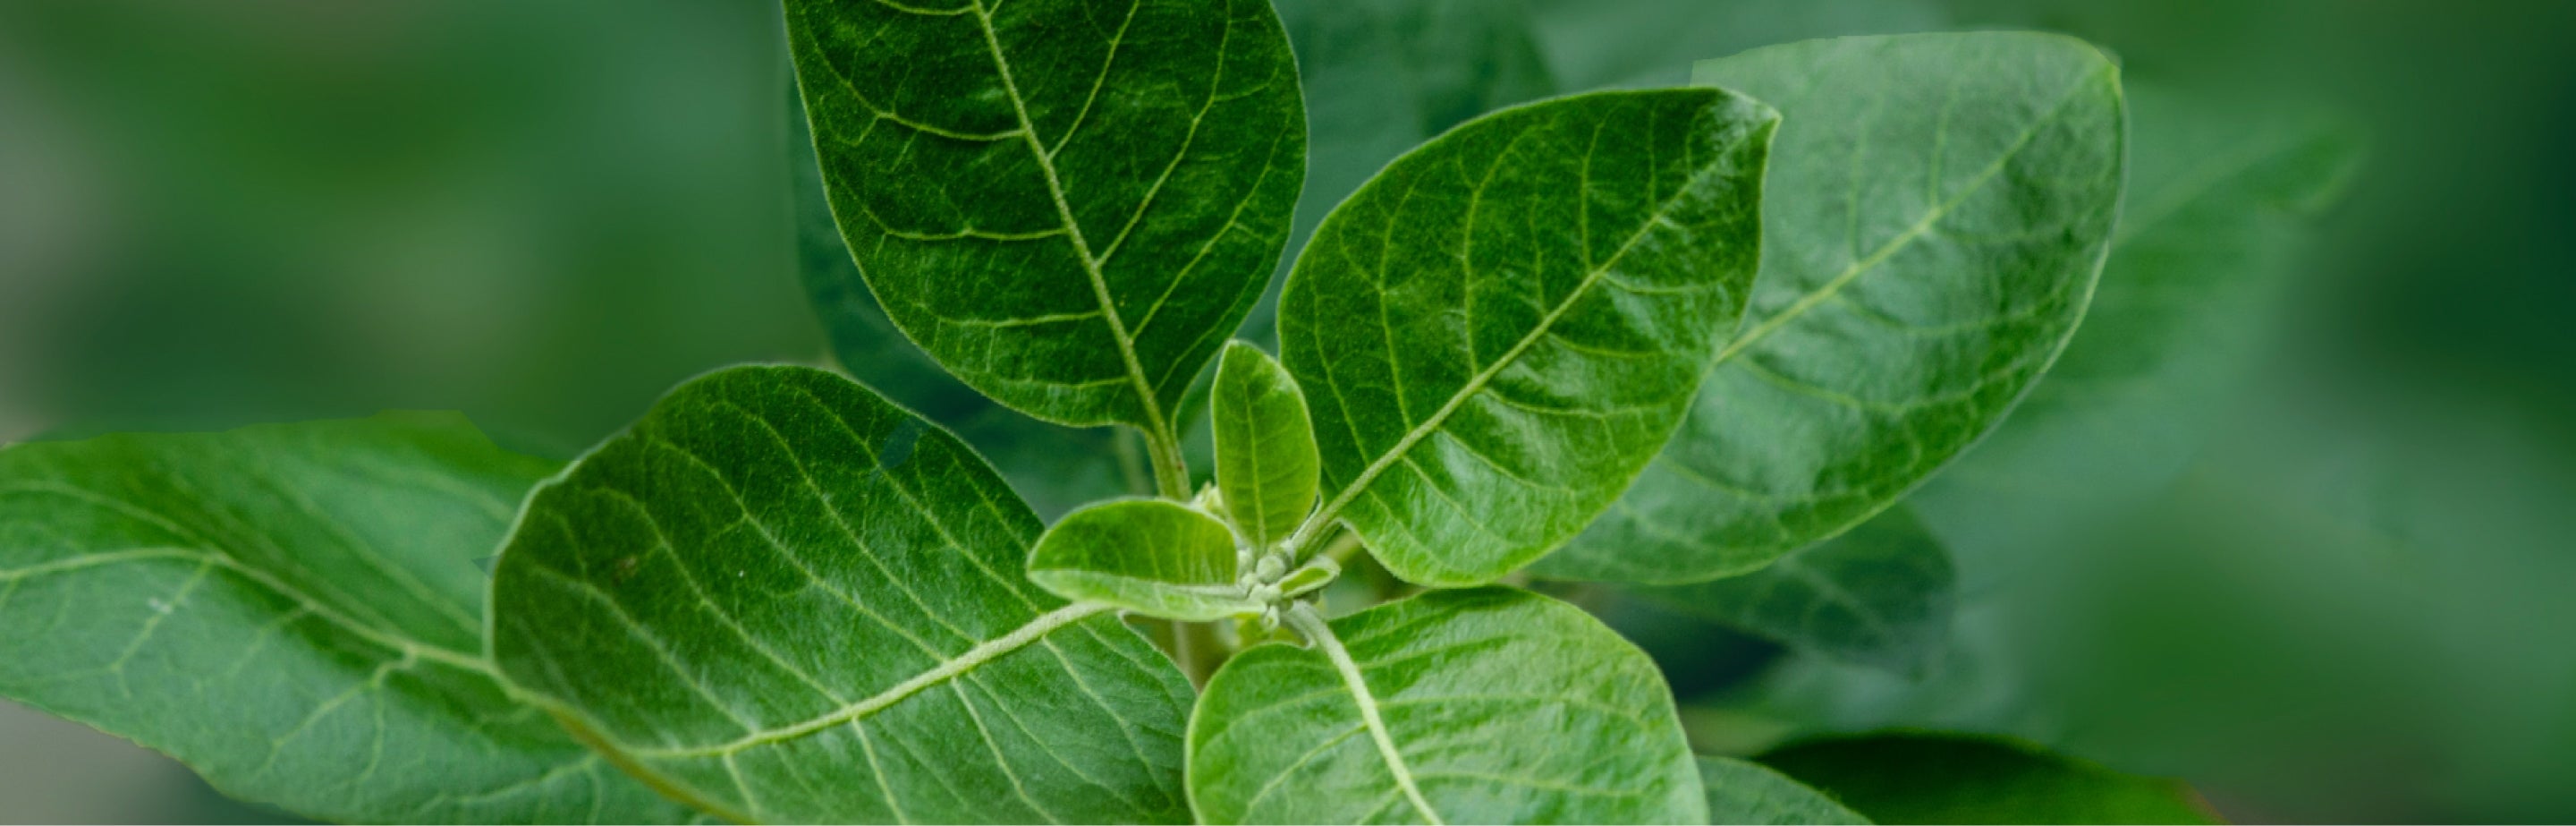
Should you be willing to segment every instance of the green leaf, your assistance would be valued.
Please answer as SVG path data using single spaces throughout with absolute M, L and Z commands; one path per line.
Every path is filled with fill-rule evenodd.
M 1281 334 L 1286 365 L 1310 394 L 1329 498 L 1309 532 L 1340 518 L 1359 534 L 1392 572 L 1419 585 L 1459 585 L 1489 581 L 1538 557 L 1573 535 L 1615 499 L 1681 420 L 1719 335 L 1739 314 L 1755 261 L 1761 173 L 1776 115 L 1758 102 L 1716 89 L 1586 94 L 1513 109 L 1472 121 L 1400 159 L 1329 216 L 1299 261 L 1284 297 Z
M 2004 426 L 1911 498 L 1940 533 L 1980 547 L 2015 541 L 2032 548 L 2055 546 L 2055 533 L 2109 505 L 2149 495 L 2174 481 L 2201 446 L 2227 390 L 2240 381 L 2314 214 L 2331 203 L 2360 160 L 2359 141 L 2328 118 L 2161 88 L 2132 86 L 2131 172 L 2125 212 L 2084 330 Z
M 1831 794 L 1861 814 L 1880 823 L 2079 824 L 2202 824 L 2219 822 L 2188 787 L 2177 781 L 2131 776 L 2011 741 L 1973 736 L 1922 733 L 1893 733 L 1800 743 L 1763 755 L 1758 761 Z
M 1644 654 L 1577 608 L 1519 590 L 1486 588 L 1430 593 L 1323 623 L 1308 604 L 1291 610 L 1291 622 L 1313 642 L 1309 648 L 1277 643 L 1250 648 L 1230 660 L 1210 681 L 1189 727 L 1189 780 L 1192 805 L 1203 823 L 1703 823 L 1706 806 L 1667 686 Z
M 458 415 L 390 414 L 371 419 L 253 427 L 219 434 L 105 436 L 84 441 L 22 444 L 0 450 L 0 628 L 0 694 L 179 757 L 227 793 L 317 818 L 374 822 L 671 822 L 691 814 L 622 775 L 506 691 L 482 653 L 483 559 L 503 535 L 524 492 L 551 467 L 495 448 Z
M 1950 556 L 1906 507 L 1888 510 L 1839 537 L 1791 554 L 1752 574 L 1684 586 L 1639 587 L 1636 592 L 1658 603 L 1834 659 L 1914 675 L 1924 674 L 1940 654 L 1949 637 L 1956 595 L 1956 575 Z
M 1265 549 L 1287 538 L 1314 508 L 1319 482 L 1317 450 L 1305 399 L 1294 379 L 1275 361 L 1250 344 L 1231 342 L 1222 354 L 1213 393 L 1217 483 L 1226 509 L 1252 546 Z
M 1816 826 L 1865 826 L 1871 821 L 1822 793 L 1760 764 L 1730 758 L 1701 756 L 1697 759 L 1710 810 L 1709 823 L 1790 826 L 1794 824 L 1812 824 Z
M 1846 38 L 1767 48 L 1699 65 L 1695 82 L 1737 89 L 1779 107 L 1785 120 L 1767 187 L 1762 270 L 1744 326 L 1720 352 L 1689 419 L 1612 513 L 1539 571 L 1560 578 L 1678 584 L 1743 573 L 1859 523 L 1894 502 L 1997 423 L 2058 353 L 2084 313 L 2109 240 L 2122 184 L 2123 106 L 2116 67 L 2093 47 L 2065 37 L 2020 33 L 1968 33 Z
M 1028 577 L 1039 585 L 1067 599 L 1098 602 L 1160 618 L 1202 622 L 1262 611 L 1266 604 L 1252 600 L 1238 578 L 1238 556 L 1234 536 L 1224 523 L 1187 505 L 1160 499 L 1132 499 L 1095 505 L 1076 510 L 1047 531 L 1038 542 L 1028 563 Z
M 834 211 L 868 283 L 897 326 L 967 384 L 1020 411 L 1065 425 L 1134 424 L 1162 437 L 1181 393 L 1262 291 L 1284 242 L 1303 173 L 1305 129 L 1292 54 L 1269 4 L 1255 0 L 1188 3 L 951 0 L 943 3 L 787 1 L 791 46 Z
M 641 421 L 536 489 L 494 575 L 492 649 L 503 671 L 624 768 L 710 812 L 733 819 L 793 821 L 1177 821 L 1183 818 L 1178 737 L 1190 690 L 1179 671 L 1100 603 L 1065 604 L 1027 582 L 1024 567 L 1041 523 L 963 442 L 843 378 L 803 367 L 747 367 L 718 372 L 676 388 Z

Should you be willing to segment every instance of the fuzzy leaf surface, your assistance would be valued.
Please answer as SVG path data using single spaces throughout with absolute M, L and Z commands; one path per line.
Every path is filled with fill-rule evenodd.
M 865 278 L 895 324 L 965 383 L 1030 416 L 1070 425 L 1128 423 L 1159 432 L 1195 374 L 1258 299 L 1285 241 L 1304 170 L 1305 124 L 1292 53 L 1270 4 L 1258 0 L 1081 2 L 958 0 L 918 3 L 787 0 L 789 40 L 834 213 Z
M 1540 569 L 1547 576 L 1676 585 L 1742 573 L 1857 524 L 1896 501 L 1998 423 L 2056 356 L 2085 314 L 2117 214 L 2123 174 L 2124 108 L 2116 66 L 2087 43 L 2052 35 L 2001 32 L 1842 38 L 1772 47 L 1699 64 L 1694 81 L 1751 94 L 1779 108 L 1784 117 L 1767 186 L 1761 273 L 1742 327 L 1725 346 L 1685 424 L 1609 515 Z
M 1573 606 L 1511 588 L 1434 591 L 1329 622 L 1335 643 L 1261 645 L 1237 654 L 1211 680 L 1190 725 L 1190 782 L 1193 806 L 1204 823 L 1703 823 L 1706 803 L 1668 688 L 1646 655 Z
M 1296 265 L 1282 303 L 1283 360 L 1310 398 L 1328 498 L 1319 513 L 1350 525 L 1392 572 L 1413 583 L 1444 586 L 1482 583 L 1527 564 L 1575 534 L 1614 500 L 1667 439 L 1689 404 L 1717 341 L 1739 316 L 1757 255 L 1761 176 L 1776 115 L 1761 103 L 1717 89 L 1598 93 L 1537 103 L 1476 119 L 1398 160 L 1327 217 Z
M 370 419 L 261 426 L 214 434 L 112 435 L 83 441 L 20 444 L 0 450 L 0 628 L 0 695 L 107 731 L 179 758 L 229 794 L 318 818 L 363 822 L 676 822 L 692 816 L 583 748 L 536 708 L 510 698 L 482 653 L 483 561 L 504 534 L 525 491 L 553 467 L 497 449 L 461 417 L 448 414 L 390 414 Z
M 1957 574 L 1949 553 L 1908 508 L 1899 506 L 1821 544 L 1785 556 L 1753 574 L 1688 585 L 1637 587 L 1636 593 L 1681 612 L 1728 625 L 1836 660 L 1917 676 L 1929 668 L 1947 644 L 1956 602 Z
M 1227 510 L 1247 541 L 1262 549 L 1287 539 L 1314 506 L 1320 481 L 1317 450 L 1305 397 L 1294 379 L 1275 360 L 1248 343 L 1230 342 L 1221 357 L 1212 395 L 1217 483 Z
M 537 489 L 494 575 L 493 655 L 504 671 L 604 753 L 666 792 L 729 819 L 766 821 L 1063 822 L 1185 820 L 1178 760 L 1189 686 L 1174 666 L 1100 604 L 1067 604 L 1028 582 L 1024 566 L 1042 525 L 987 465 L 955 437 L 838 375 L 797 367 L 743 367 L 682 384 L 640 421 Z
M 1855 811 L 1881 823 L 1958 824 L 2013 823 L 2086 824 L 2203 824 L 2219 822 L 2187 785 L 2178 781 L 2129 775 L 2011 741 L 1976 736 L 1924 733 L 1890 733 L 1798 743 L 1763 755 L 1758 761 L 1802 782 L 1831 793 Z
M 1701 756 L 1697 759 L 1710 810 L 1710 823 L 1752 826 L 1866 826 L 1871 821 L 1818 791 L 1758 763 L 1730 758 Z
M 1237 548 L 1231 530 L 1221 521 L 1181 503 L 1155 499 L 1132 499 L 1095 505 L 1071 512 L 1045 533 L 1031 554 L 1028 573 L 1033 582 L 1067 599 L 1105 603 L 1154 617 L 1203 622 L 1261 610 L 1263 605 L 1249 600 L 1238 582 Z

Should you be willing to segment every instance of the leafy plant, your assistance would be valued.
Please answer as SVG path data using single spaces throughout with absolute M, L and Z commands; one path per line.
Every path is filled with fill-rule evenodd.
M 1642 651 L 1561 595 L 1599 581 L 1852 662 L 1921 673 L 1946 639 L 1954 571 L 1903 497 L 2000 423 L 2068 345 L 2114 244 L 2126 166 L 2126 107 L 2116 65 L 2086 43 L 2022 33 L 1911 35 L 1793 43 L 1699 64 L 1692 87 L 1589 92 L 1471 115 L 1548 85 L 1524 32 L 1461 35 L 1448 51 L 1504 70 L 1377 91 L 1409 114 L 1320 142 L 1315 154 L 1365 158 L 1430 137 L 1361 182 L 1307 181 L 1309 107 L 1283 22 L 1268 3 L 787 2 L 785 16 L 806 124 L 802 249 L 809 289 L 851 371 L 899 378 L 911 407 L 827 369 L 749 365 L 687 381 L 624 431 L 562 468 L 501 452 L 452 415 L 11 446 L 0 465 L 0 693 L 172 752 L 229 792 L 317 817 L 361 821 L 1428 822 L 1858 822 L 1878 818 L 2183 817 L 2165 787 L 1996 746 L 1932 740 L 1809 744 L 1749 762 L 1694 754 L 1665 679 Z M 1233 336 L 1261 302 L 1305 194 L 1342 198 L 1312 227 L 1275 304 L 1279 359 Z M 1438 6 L 1340 20 L 1289 3 L 1298 25 L 1450 32 Z M 1959 810 L 1957 801 L 2042 787 L 2059 807 Z M 1069 426 L 1121 425 L 1134 436 L 1033 430 L 1014 416 Z M 1189 433 L 1202 420 L 1213 473 L 1193 473 Z M 976 446 L 1035 461 L 1008 480 Z M 1134 496 L 1087 496 L 1122 475 Z

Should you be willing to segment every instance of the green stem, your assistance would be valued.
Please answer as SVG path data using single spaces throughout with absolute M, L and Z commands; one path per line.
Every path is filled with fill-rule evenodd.
M 1151 457 L 1158 490 L 1162 497 L 1178 501 L 1187 501 L 1190 497 L 1188 468 L 1177 438 L 1173 436 L 1170 427 L 1166 424 L 1154 429 L 1143 431 Z

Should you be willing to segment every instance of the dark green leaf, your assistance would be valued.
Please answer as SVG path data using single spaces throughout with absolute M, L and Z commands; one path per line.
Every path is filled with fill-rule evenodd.
M 2131 776 L 2010 741 L 1959 735 L 1896 733 L 1798 744 L 1761 756 L 1758 761 L 1837 797 L 1854 810 L 1880 823 L 1939 824 L 2199 824 L 2218 822 L 2188 787 L 2177 781 Z
M 1752 574 L 1689 585 L 1636 588 L 1637 592 L 1661 604 L 1837 660 L 1878 667 L 1912 675 L 1922 674 L 1941 653 L 1951 627 L 1957 578 L 1949 555 L 1906 507 L 1887 511 L 1838 537 L 1784 557 Z
M 1162 436 L 1181 393 L 1262 291 L 1284 241 L 1304 169 L 1304 121 L 1291 52 L 1269 4 L 1255 0 L 1189 3 L 952 0 L 926 4 L 789 0 L 785 6 L 791 45 L 834 210 L 862 271 L 896 325 L 966 383 L 1016 409 L 1066 425 L 1132 423 Z
M 1471 122 L 1399 160 L 1328 217 L 1297 265 L 1282 302 L 1284 360 L 1310 397 L 1329 498 L 1310 531 L 1339 518 L 1359 533 L 1391 571 L 1416 584 L 1453 585 L 1486 581 L 1524 565 L 1570 537 L 1616 497 L 1680 422 L 1719 336 L 1739 314 L 1756 253 L 1761 172 L 1776 116 L 1758 102 L 1717 90 L 1597 93 L 1516 108 Z
M 1133 499 L 1099 504 L 1074 511 L 1048 530 L 1037 543 L 1028 565 L 1028 575 L 1035 583 L 1067 599 L 1105 603 L 1155 617 L 1204 622 L 1263 610 L 1265 603 L 1253 601 L 1238 579 L 1237 547 L 1231 530 L 1215 518 L 1181 503 L 1155 499 Z
M 1668 689 L 1646 655 L 1580 610 L 1535 594 L 1502 588 L 1433 592 L 1324 623 L 1307 606 L 1292 609 L 1293 622 L 1314 641 L 1308 648 L 1276 643 L 1249 648 L 1229 661 L 1211 680 L 1189 726 L 1192 805 L 1203 823 L 1704 823 L 1705 803 Z
M 802 821 L 1178 821 L 1183 817 L 1178 734 L 1190 690 L 1179 672 L 1100 603 L 1065 604 L 1027 582 L 1024 567 L 1041 523 L 961 441 L 841 377 L 801 367 L 756 367 L 725 370 L 678 387 L 637 424 L 537 489 L 502 557 L 494 584 L 493 655 L 506 673 L 623 766 L 702 808 L 735 819 Z
M 1701 756 L 1698 762 L 1710 810 L 1710 823 L 1779 826 L 1810 824 L 1817 826 L 1866 826 L 1870 821 L 1822 793 L 1760 764 L 1729 758 Z
M 2128 204 L 2084 330 L 2006 424 L 1912 498 L 1941 535 L 1982 547 L 2005 541 L 2046 548 L 2066 522 L 2098 513 L 2102 506 L 2150 494 L 2175 480 L 2199 447 L 2217 405 L 2246 367 L 2311 216 L 2331 202 L 2358 162 L 2358 141 L 2323 118 L 2150 87 L 2130 91 L 2133 129 Z
M 1297 384 L 1277 362 L 1248 343 L 1231 342 L 1221 358 L 1213 395 L 1217 482 L 1226 510 L 1254 548 L 1267 548 L 1287 538 L 1314 508 L 1319 483 L 1317 450 L 1306 402 Z
M 504 534 L 526 489 L 552 468 L 496 449 L 459 416 L 403 413 L 364 420 L 256 427 L 219 434 L 107 436 L 80 442 L 23 444 L 0 451 L 0 628 L 0 694 L 176 755 L 229 793 L 317 818 L 380 822 L 668 822 L 690 816 L 581 747 L 533 707 L 510 698 L 482 653 L 483 560 Z
M 1688 420 L 1610 516 L 1540 569 L 1558 577 L 1677 584 L 1750 571 L 1858 523 L 1892 503 L 1992 427 L 2052 361 L 2085 312 L 2114 222 L 2122 181 L 2123 107 L 2116 67 L 2091 46 L 2068 38 L 2020 32 L 1846 38 L 1773 47 L 1700 64 L 1696 81 L 1743 91 L 1780 107 L 1785 119 L 1767 188 L 1761 277 L 1742 328 L 1721 352 Z

